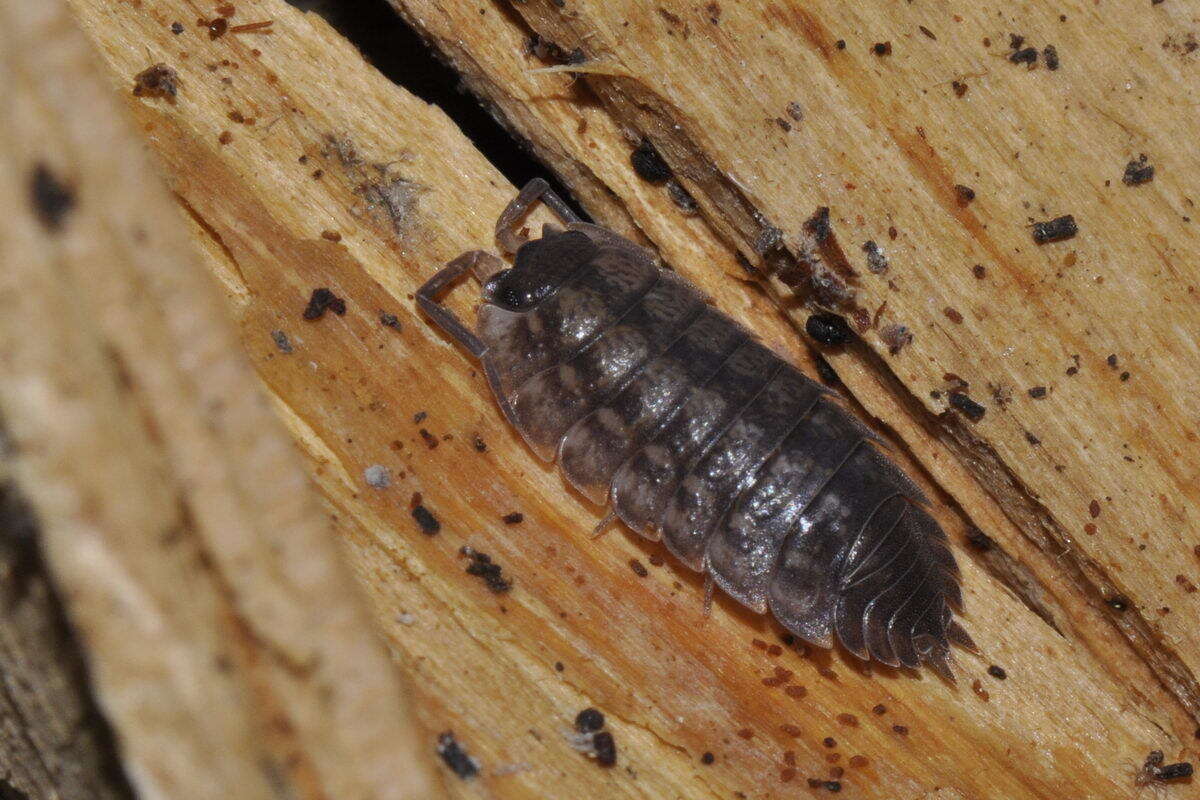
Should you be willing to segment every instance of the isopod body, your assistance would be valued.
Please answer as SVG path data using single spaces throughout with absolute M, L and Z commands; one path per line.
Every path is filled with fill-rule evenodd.
M 696 287 L 659 265 L 650 252 L 603 228 L 582 222 L 537 179 L 525 187 L 497 222 L 497 242 L 516 257 L 511 268 L 491 254 L 476 250 L 458 257 L 420 289 L 417 300 L 433 320 L 479 358 L 502 411 L 541 459 L 556 460 L 566 479 L 595 502 L 608 504 L 627 526 L 649 539 L 659 540 L 689 568 L 706 573 L 725 592 L 757 613 L 770 613 L 793 634 L 816 646 L 831 647 L 835 637 L 860 658 L 914 668 L 924 662 L 949 678 L 949 642 L 973 646 L 952 613 L 960 606 L 959 573 L 944 533 L 924 509 L 927 500 L 909 478 L 882 453 L 870 431 L 842 408 L 828 391 L 756 341 L 748 331 L 709 303 Z M 473 332 L 436 301 L 459 276 L 473 270 L 484 286 Z M 515 231 L 525 213 L 540 199 L 567 222 L 565 229 L 548 226 L 531 242 Z

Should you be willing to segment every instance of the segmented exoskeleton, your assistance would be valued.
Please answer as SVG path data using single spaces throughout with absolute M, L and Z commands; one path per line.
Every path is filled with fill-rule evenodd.
M 480 360 L 502 411 L 541 459 L 557 460 L 564 476 L 591 500 L 610 504 L 623 523 L 647 538 L 661 540 L 688 568 L 707 573 L 723 591 L 758 613 L 771 612 L 785 628 L 812 645 L 832 647 L 834 632 L 849 652 L 894 666 L 916 667 L 924 662 L 951 679 L 948 642 L 974 646 L 951 612 L 961 605 L 958 569 L 943 531 L 922 507 L 928 501 L 907 476 L 881 453 L 871 432 L 843 409 L 826 390 L 764 347 L 688 282 L 658 265 L 652 253 L 599 226 L 584 223 L 538 178 L 524 188 L 496 222 L 497 243 L 516 257 L 512 267 L 485 251 L 468 252 L 451 262 L 418 291 L 417 299 L 429 317 Z M 442 292 L 469 270 L 483 283 L 482 302 L 473 333 L 436 301 Z M 516 231 L 524 214 L 540 199 L 559 215 L 567 228 L 546 225 L 540 238 L 530 242 Z

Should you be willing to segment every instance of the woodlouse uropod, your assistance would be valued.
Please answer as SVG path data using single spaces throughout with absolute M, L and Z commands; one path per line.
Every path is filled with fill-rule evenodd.
M 928 502 L 911 480 L 881 452 L 872 433 L 839 405 L 828 391 L 779 358 L 676 273 L 660 267 L 651 252 L 600 226 L 583 222 L 538 178 L 523 188 L 496 221 L 496 242 L 515 257 L 513 267 L 482 249 L 462 254 L 431 278 L 416 295 L 430 319 L 479 359 L 501 409 L 540 458 L 557 462 L 566 479 L 596 503 L 611 503 L 615 515 L 640 535 L 664 542 L 674 555 L 756 613 L 771 612 L 784 627 L 809 643 L 828 648 L 836 637 L 858 657 L 913 668 L 925 663 L 950 680 L 949 642 L 972 648 L 971 638 L 952 616 L 961 605 L 958 569 L 943 531 L 922 507 Z M 442 293 L 469 271 L 484 285 L 474 333 L 437 301 Z M 566 226 L 547 225 L 535 241 L 517 231 L 525 214 L 539 200 L 551 208 Z

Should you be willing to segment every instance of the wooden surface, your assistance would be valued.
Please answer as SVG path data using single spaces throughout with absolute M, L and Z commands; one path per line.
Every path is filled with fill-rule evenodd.
M 867 409 L 883 418 L 971 517 L 1005 545 L 979 561 L 961 546 L 967 519 L 949 502 L 937 508 L 963 562 L 969 626 L 984 656 L 961 655 L 957 687 L 925 674 L 861 668 L 851 655 L 778 649 L 778 628 L 719 599 L 709 620 L 702 617 L 700 582 L 622 530 L 593 541 L 587 535 L 600 513 L 576 496 L 506 428 L 474 365 L 414 312 L 411 293 L 437 266 L 465 249 L 490 245 L 492 221 L 514 191 L 440 112 L 381 78 L 321 21 L 276 2 L 238 2 L 232 24 L 273 19 L 272 34 L 210 36 L 195 18 L 212 12 L 180 0 L 147 6 L 75 0 L 74 6 L 162 165 L 209 267 L 222 283 L 246 348 L 307 461 L 392 652 L 415 675 L 419 715 L 428 731 L 451 729 L 484 769 L 476 779 L 450 782 L 452 794 L 467 797 L 807 797 L 807 777 L 828 779 L 837 767 L 846 797 L 1130 797 L 1133 771 L 1153 746 L 1187 758 L 1194 724 L 1078 589 L 1087 577 L 1072 571 L 1073 557 L 1028 541 L 978 486 L 864 348 L 834 360 Z M 722 306 L 802 365 L 810 357 L 770 299 L 745 284 L 743 269 L 700 219 L 680 217 L 664 193 L 632 175 L 620 121 L 564 74 L 531 74 L 520 20 L 498 6 L 410 4 L 408 15 L 453 55 L 456 65 L 574 186 L 591 212 L 624 232 L 638 226 L 680 272 L 704 286 Z M 602 708 L 619 747 L 619 765 L 607 771 L 571 749 L 563 734 L 580 708 Z M 511 593 L 495 595 L 464 570 L 463 545 L 489 554 L 515 582 Z M 133 76 L 160 61 L 179 71 L 177 100 L 132 96 Z M 949 240 L 920 232 L 916 202 L 895 203 L 907 243 L 934 265 Z M 300 315 L 316 287 L 328 287 L 347 302 L 347 314 L 307 322 Z M 902 314 L 918 336 L 894 361 L 916 374 L 937 334 Z M 914 257 L 889 239 L 888 252 L 899 287 L 925 285 Z M 436 536 L 422 535 L 409 512 L 414 495 L 442 521 Z M 991 409 L 974 431 L 985 434 L 1023 406 L 1016 388 L 1007 412 Z M 858 235 L 838 210 L 834 227 L 853 258 Z M 388 488 L 368 487 L 363 471 L 376 464 L 390 468 Z M 778 44 L 798 58 L 812 57 L 802 35 Z M 1024 584 L 1024 602 L 993 574 L 1006 570 Z M 788 150 L 797 165 L 823 151 L 797 143 Z M 816 208 L 815 193 L 787 211 L 802 220 Z M 474 287 L 464 285 L 451 302 L 468 313 Z M 397 315 L 400 329 L 380 324 L 380 312 Z M 1005 681 L 986 674 L 989 663 L 1006 669 Z M 745 125 L 747 146 L 767 137 Z M 513 526 L 500 518 L 516 510 L 525 516 Z M 780 214 L 778 224 L 793 235 L 798 227 Z M 987 380 L 959 367 L 974 387 Z
M 0 2 L 0 92 L 6 101 L 5 125 L 0 130 L 0 206 L 4 211 L 0 284 L 0 401 L 14 481 L 38 516 L 42 547 L 87 658 L 99 703 L 115 730 L 126 774 L 141 798 L 430 798 L 438 795 L 430 735 L 413 730 L 406 696 L 373 628 L 289 441 L 259 391 L 209 277 L 199 268 L 177 208 L 155 172 L 64 4 Z M 24 721 L 33 749 L 60 756 L 54 725 L 71 721 L 71 708 Z M 89 794 L 25 783 L 32 797 L 104 797 L 104 786 Z M 32 768 L 5 767 L 15 777 Z
M 1199 155 L 1189 134 L 1198 124 L 1192 13 L 1185 4 L 1027 4 L 1012 13 L 873 2 L 690 4 L 534 0 L 516 7 L 530 29 L 568 52 L 579 46 L 596 72 L 585 79 L 617 124 L 653 140 L 705 209 L 708 222 L 758 264 L 754 243 L 767 225 L 782 230 L 784 247 L 765 258 L 767 268 L 786 270 L 804 259 L 804 223 L 820 205 L 831 207 L 833 227 L 859 280 L 838 310 L 871 317 L 862 366 L 900 380 L 921 415 L 1030 540 L 1061 564 L 1061 575 L 1107 614 L 1194 718 L 1200 718 L 1197 558 L 1193 552 L 1200 492 L 1195 403 L 1198 356 L 1194 335 L 1200 301 L 1193 211 Z M 1081 233 L 1067 242 L 1035 245 L 1030 224 L 1065 214 L 1074 215 Z M 1011 63 L 1010 33 L 1025 37 L 1021 47 L 1054 45 L 1061 64 L 1057 70 Z M 977 425 L 947 408 L 954 375 L 988 411 Z M 1142 153 L 1156 168 L 1153 182 L 1135 187 L 1121 181 L 1127 163 Z M 870 239 L 884 247 L 891 269 L 872 275 L 859 246 Z M 894 355 L 880 333 L 898 323 L 916 334 L 913 344 Z M 974 202 L 961 202 L 958 184 L 974 190 Z M 799 122 L 787 112 L 793 102 L 804 112 Z M 891 45 L 887 55 L 875 54 L 875 43 Z
M 81 649 L 67 627 L 64 613 L 38 549 L 38 520 L 11 475 L 5 437 L 0 432 L 0 587 L 0 601 L 4 622 L 0 627 L 0 771 L 0 797 L 76 800 L 126 800 L 133 796 L 117 759 L 112 736 L 91 695 Z

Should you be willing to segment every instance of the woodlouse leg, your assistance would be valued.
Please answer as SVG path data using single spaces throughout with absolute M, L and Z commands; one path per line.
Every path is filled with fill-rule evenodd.
M 475 269 L 482 251 L 470 251 L 459 256 L 451 261 L 419 288 L 416 294 L 417 301 L 422 310 L 445 332 L 470 351 L 475 358 L 481 359 L 487 347 L 452 313 L 438 302 L 440 295 L 466 273 Z
M 479 271 L 482 264 L 493 265 L 498 261 L 503 269 L 503 262 L 493 255 L 484 251 L 470 251 L 454 259 L 419 288 L 416 294 L 417 303 L 436 325 L 471 352 L 474 357 L 480 360 L 490 387 L 502 411 L 509 422 L 515 426 L 517 419 L 508 398 L 503 393 L 495 366 L 485 357 L 487 346 L 446 308 L 438 303 L 439 296 L 455 282 L 468 272 L 474 272 L 477 278 L 483 279 L 491 274 L 481 275 Z
M 550 188 L 549 184 L 542 178 L 535 178 L 527 183 L 505 209 L 497 220 L 495 230 L 496 241 L 504 252 L 513 253 L 529 239 L 518 233 L 520 223 L 533 206 L 540 201 L 544 203 L 565 223 L 569 225 L 582 222 L 581 218 L 559 197 Z

